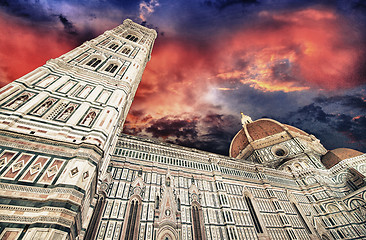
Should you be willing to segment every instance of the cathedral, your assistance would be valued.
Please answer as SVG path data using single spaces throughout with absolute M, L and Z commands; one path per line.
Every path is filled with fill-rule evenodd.
M 0 240 L 83 240 L 138 240 L 174 240 L 307 239 L 329 240 L 334 239 L 366 239 L 366 155 L 358 151 L 345 148 L 326 150 L 317 138 L 295 127 L 270 119 L 259 119 L 254 121 L 242 113 L 241 129 L 232 139 L 229 156 L 225 156 L 148 139 L 122 134 L 122 129 L 145 67 L 150 58 L 154 42 L 157 36 L 156 32 L 127 19 L 119 26 L 104 33 L 56 59 L 51 59 L 44 65 L 0 89 Z

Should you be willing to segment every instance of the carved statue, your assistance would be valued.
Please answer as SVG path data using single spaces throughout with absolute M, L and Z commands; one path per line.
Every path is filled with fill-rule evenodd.
M 93 111 L 91 111 L 84 119 L 82 122 L 83 125 L 89 126 L 93 121 L 96 116 L 96 113 Z
M 74 106 L 71 106 L 67 108 L 62 114 L 59 118 L 59 120 L 64 120 L 68 119 L 74 110 Z
M 46 102 L 41 105 L 35 113 L 39 115 L 41 115 L 51 106 L 53 102 L 50 100 Z
M 25 102 L 25 101 L 29 99 L 29 96 L 25 94 L 26 95 L 22 95 L 20 96 L 16 99 L 7 105 L 7 107 L 12 108 L 10 109 L 15 109 Z

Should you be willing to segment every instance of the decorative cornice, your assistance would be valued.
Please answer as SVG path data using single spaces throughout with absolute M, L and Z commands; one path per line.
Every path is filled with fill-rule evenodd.
M 69 194 L 81 200 L 85 196 L 81 192 L 74 189 L 68 188 L 59 187 L 51 188 L 36 187 L 30 186 L 18 185 L 10 184 L 0 183 L 0 190 L 5 190 L 9 192 L 12 191 L 22 192 L 40 194 L 45 194 L 49 195 L 54 194 Z
M 59 154 L 60 156 L 64 156 L 71 157 L 79 155 L 81 153 L 80 149 L 84 149 L 83 148 L 92 150 L 99 156 L 103 156 L 104 152 L 101 148 L 93 144 L 85 143 L 86 142 L 78 143 L 71 143 L 52 139 L 38 136 L 30 135 L 4 130 L 0 130 L 0 138 L 5 138 L 2 144 L 7 147 L 14 147 L 25 150 L 29 150 L 51 154 Z M 92 154 L 83 154 L 86 156 L 96 162 L 98 162 L 100 159 Z M 39 144 L 43 144 L 48 145 L 54 149 L 51 151 L 39 145 Z M 73 152 L 65 151 L 65 148 L 73 149 L 78 151 Z M 58 151 L 54 150 L 55 146 L 58 147 L 63 148 Z M 12 141 L 9 139 L 5 140 L 8 138 L 15 139 Z

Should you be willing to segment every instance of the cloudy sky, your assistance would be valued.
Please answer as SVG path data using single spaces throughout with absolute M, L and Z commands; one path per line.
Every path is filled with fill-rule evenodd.
M 0 0 L 0 87 L 45 63 L 49 58 L 55 58 L 88 40 L 118 25 L 127 18 L 157 30 L 158 34 L 151 60 L 148 64 L 125 125 L 124 133 L 155 138 L 169 142 L 227 155 L 231 139 L 241 127 L 240 111 L 256 119 L 267 117 L 295 126 L 318 137 L 327 149 L 347 147 L 366 152 L 366 25 L 366 1 L 362 0 L 291 0 L 150 0 L 130 1 L 108 0 Z

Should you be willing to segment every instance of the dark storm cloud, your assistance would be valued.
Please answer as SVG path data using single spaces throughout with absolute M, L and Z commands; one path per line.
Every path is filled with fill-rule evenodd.
M 63 25 L 66 32 L 70 34 L 77 34 L 76 30 L 74 26 L 66 17 L 61 14 L 58 16 L 60 21 Z
M 231 140 L 240 128 L 240 118 L 232 115 L 219 114 L 209 112 L 202 116 L 193 116 L 189 117 L 185 116 L 169 116 L 158 119 L 153 119 L 149 116 L 142 115 L 140 111 L 139 113 L 134 112 L 130 114 L 130 120 L 127 121 L 125 125 L 124 133 L 142 136 L 150 136 L 171 143 L 224 155 L 228 155 Z M 141 122 L 145 121 L 146 125 L 142 127 L 136 126 L 132 127 L 132 122 L 131 117 L 133 113 L 135 117 L 141 118 Z M 237 126 L 236 128 L 232 126 Z
M 359 101 L 360 97 L 346 96 L 344 98 L 340 96 L 326 97 L 323 96 L 316 99 L 315 103 L 310 104 L 299 108 L 297 111 L 293 111 L 277 119 L 281 122 L 297 127 L 307 132 L 316 136 L 327 149 L 332 149 L 342 147 L 347 147 L 366 152 L 366 135 L 364 134 L 366 131 L 366 119 L 364 112 L 365 107 L 363 103 Z M 334 109 L 334 104 L 337 108 L 339 112 L 344 111 L 344 113 L 332 113 L 325 109 Z M 360 115 L 352 115 L 357 108 L 362 110 Z M 351 111 L 346 111 L 347 107 L 351 107 Z
M 298 118 L 297 120 L 301 122 L 302 121 L 312 122 L 314 123 L 318 122 L 325 123 L 329 122 L 331 119 L 331 117 L 335 117 L 334 116 L 323 111 L 322 107 L 318 106 L 317 106 L 314 104 L 310 104 L 299 109 L 297 112 L 298 115 L 305 117 L 306 118 Z
M 352 143 L 352 147 L 358 149 L 363 152 L 366 152 L 366 134 L 365 136 L 366 128 L 366 118 L 364 115 L 360 116 L 352 117 L 348 115 L 343 114 L 339 114 L 339 115 L 334 116 L 331 122 L 329 123 L 330 127 L 339 132 L 343 134 L 348 138 L 350 143 Z
M 323 105 L 336 104 L 340 104 L 347 107 L 355 108 L 361 110 L 366 110 L 366 96 L 362 96 L 361 94 L 355 94 L 357 95 L 352 95 L 332 96 L 330 97 L 322 96 L 315 98 L 315 102 Z
M 160 119 L 154 120 L 152 121 L 150 126 L 146 128 L 146 132 L 151 133 L 154 138 L 160 138 L 158 137 L 165 138 L 170 136 L 174 136 L 178 138 L 183 138 L 183 139 L 187 138 L 191 139 L 192 138 L 196 138 L 198 133 L 197 130 L 197 120 L 183 119 L 173 118 L 169 117 L 165 117 Z
M 212 113 L 206 115 L 202 120 L 203 124 L 208 127 L 206 128 L 207 133 L 200 138 L 203 139 L 201 149 L 210 152 L 218 153 L 224 155 L 228 155 L 231 141 L 235 135 L 241 128 L 239 116 L 228 115 Z
M 239 5 L 237 4 L 243 5 L 258 4 L 260 3 L 256 0 L 213 0 L 215 1 L 209 0 L 204 1 L 204 3 L 207 6 L 218 8 L 220 10 L 222 10 L 233 5 Z
M 115 26 L 122 22 L 126 18 L 130 18 L 136 22 L 140 22 L 139 15 L 139 2 L 133 1 L 122 1 L 117 0 L 99 1 L 88 1 L 84 0 L 78 1 L 67 0 L 53 1 L 25 0 L 0 0 L 0 13 L 3 11 L 10 15 L 23 19 L 35 29 L 50 29 L 60 31 L 57 25 L 60 21 L 64 29 L 64 33 L 76 35 L 75 39 L 76 45 L 80 44 L 95 37 L 101 33 L 100 29 L 106 29 L 106 25 L 110 28 Z
M 12 15 L 30 20 L 34 22 L 53 22 L 55 21 L 54 17 L 50 16 L 39 1 L 32 1 L 12 0 L 1 0 L 0 5 L 1 9 L 5 10 L 7 13 Z
M 195 128 L 194 128 L 197 133 L 192 139 L 191 136 L 187 137 L 182 137 L 174 139 L 167 140 L 171 143 L 194 148 L 210 152 L 224 155 L 228 155 L 230 144 L 232 139 L 238 130 L 240 130 L 239 118 L 232 115 L 219 114 L 213 113 L 209 113 L 201 118 L 195 120 Z M 232 126 L 239 126 L 236 128 Z
M 311 104 L 311 97 L 312 93 L 306 92 L 307 93 L 299 92 L 292 92 L 286 93 L 281 91 L 269 92 L 264 92 L 246 85 L 240 84 L 238 79 L 233 85 L 236 87 L 234 91 L 219 91 L 217 94 L 217 99 L 220 99 L 225 105 L 222 107 L 231 109 L 240 116 L 240 111 L 247 115 L 251 116 L 254 121 L 264 116 L 273 116 L 274 118 L 285 115 L 291 111 L 297 111 L 300 100 L 304 104 Z

